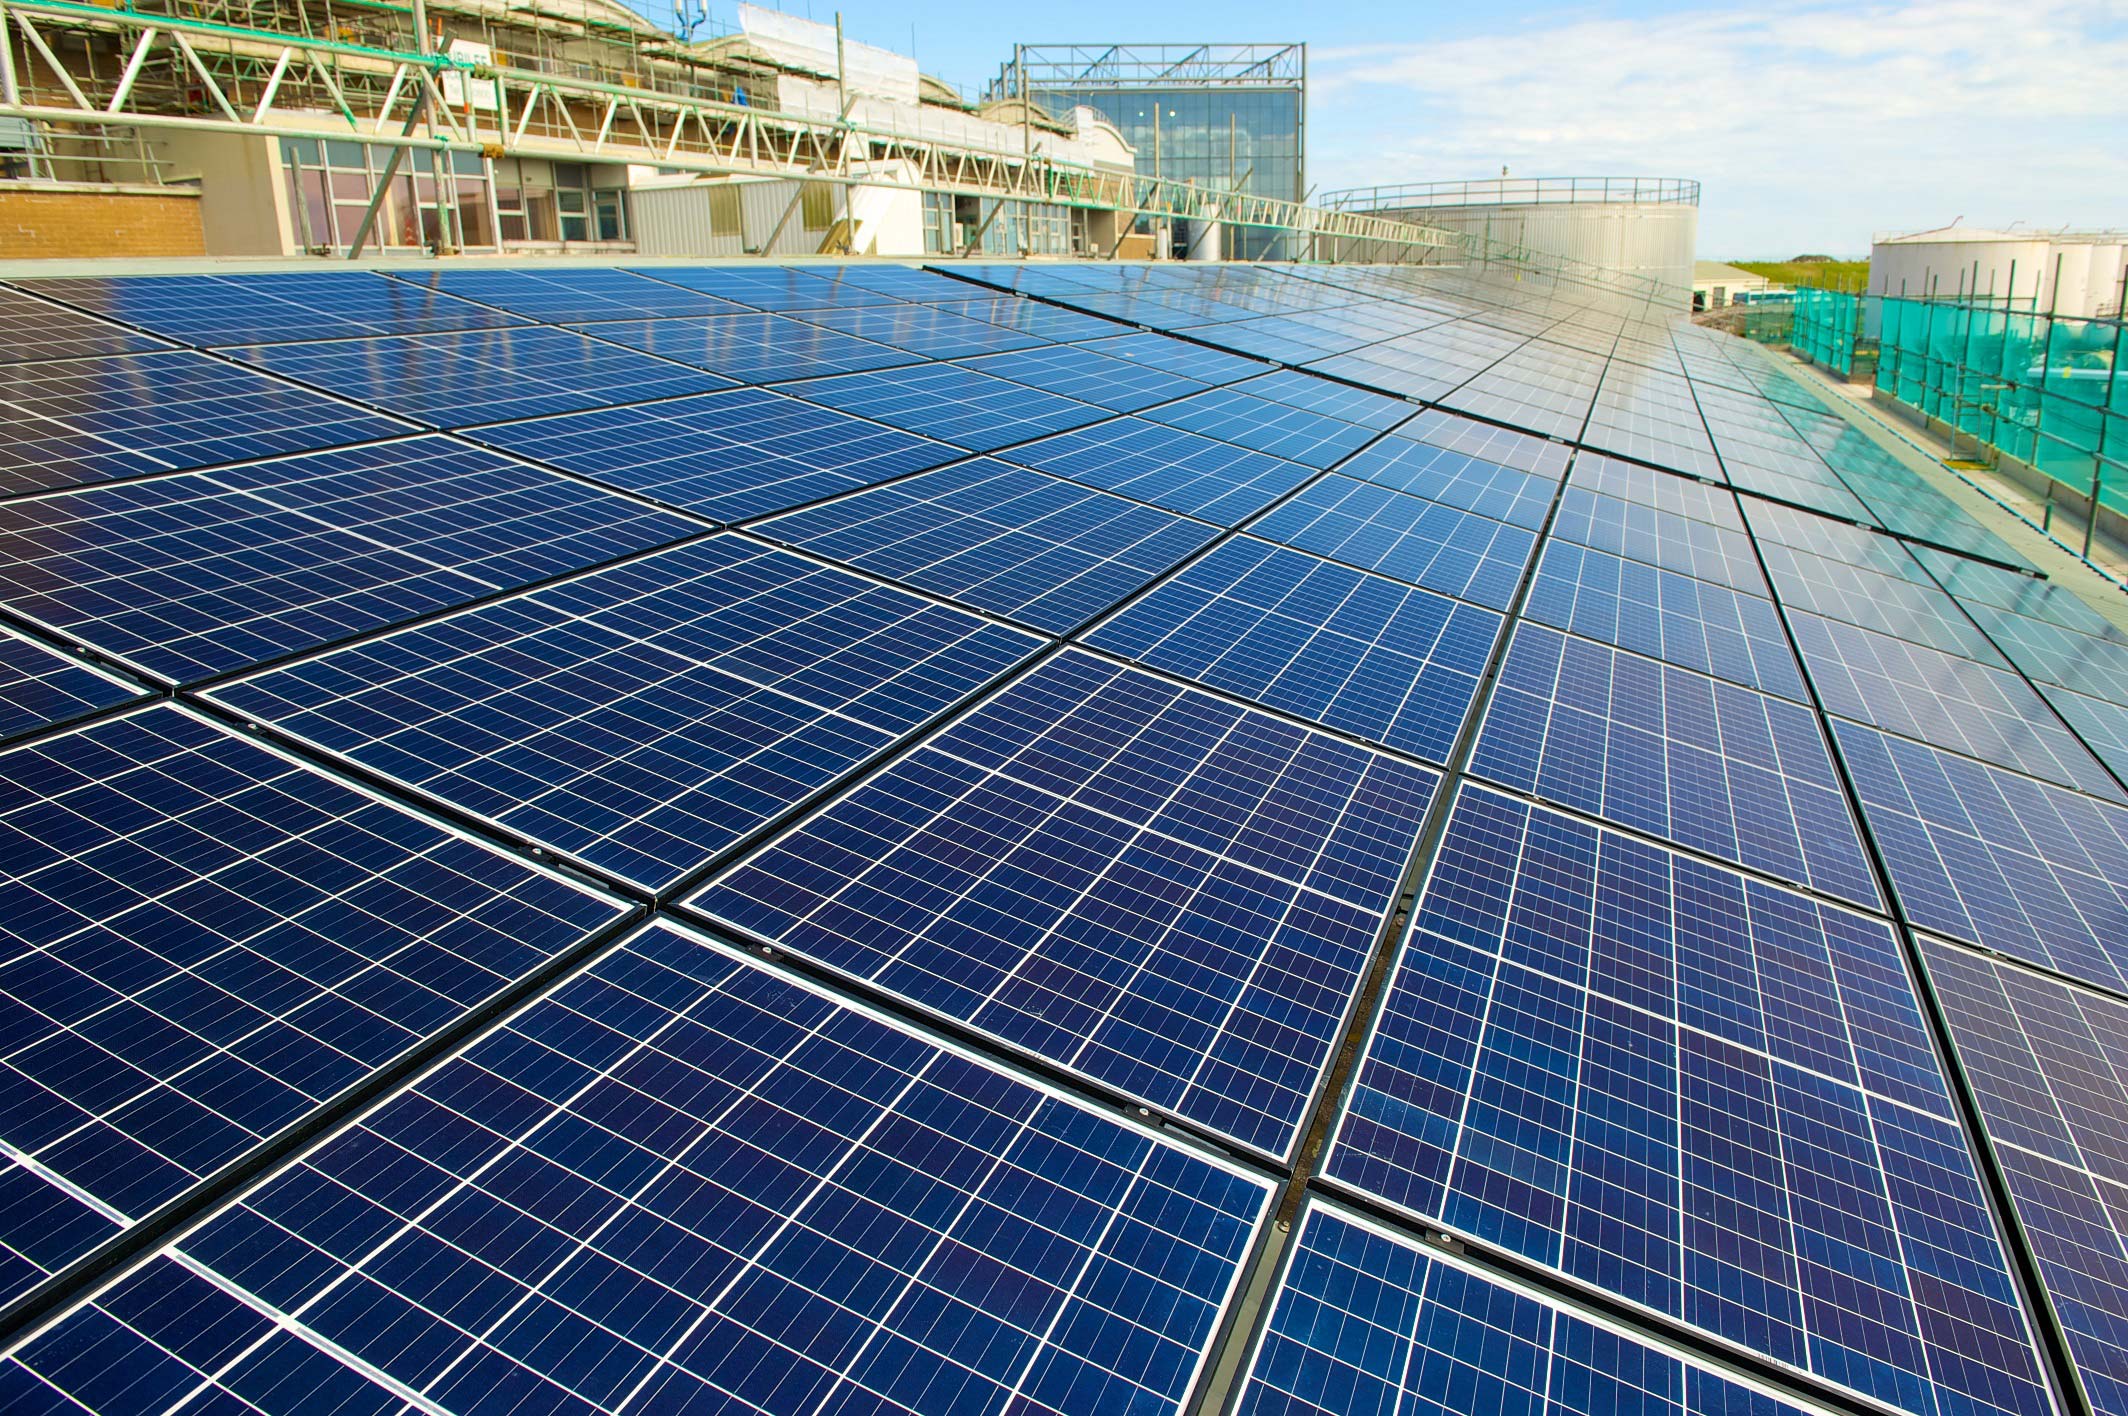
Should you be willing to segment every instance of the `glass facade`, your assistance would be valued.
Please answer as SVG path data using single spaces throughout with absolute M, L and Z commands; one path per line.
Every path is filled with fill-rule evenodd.
M 1303 194 L 1303 93 L 1299 87 L 1196 86 L 1180 88 L 1098 86 L 1034 88 L 1035 100 L 1060 117 L 1078 105 L 1094 109 L 1114 124 L 1137 152 L 1138 172 L 1221 190 L 1232 189 L 1295 202 Z M 1231 226 L 1226 227 L 1226 254 L 1235 258 L 1284 258 L 1287 232 Z

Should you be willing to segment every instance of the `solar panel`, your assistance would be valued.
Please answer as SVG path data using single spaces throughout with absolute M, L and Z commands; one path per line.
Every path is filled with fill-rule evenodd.
M 1132 417 L 1123 417 L 1014 448 L 1009 455 L 1011 461 L 1218 524 L 1236 525 L 1309 479 L 1311 470 L 1293 462 Z
M 393 277 L 535 320 L 557 324 L 727 313 L 745 308 L 732 302 L 621 270 L 583 267 L 530 268 L 515 266 L 393 273 Z
M 1536 542 L 1530 531 L 1367 483 L 1332 474 L 1313 484 L 1250 528 L 1257 534 L 1329 558 L 1501 610 L 1507 609 Z
M 2117 1317 L 2128 1297 L 2128 1162 L 2128 1094 L 2123 1085 L 2128 1008 L 2121 1002 L 1932 940 L 1923 940 L 1922 954 L 1969 1076 L 1991 1148 L 2007 1182 L 2019 1221 L 2031 1237 L 2055 1314 L 2060 1318 L 2093 1409 L 2111 1416 L 2128 1411 L 2128 1346 Z
M 1908 916 L 1918 925 L 2103 986 L 2128 991 L 2128 809 L 1872 729 L 1837 721 L 1833 730 L 1853 778 L 1869 825 Z
M 1583 453 L 1576 459 L 1572 482 L 1579 489 L 1628 502 L 1672 516 L 1708 523 L 1727 529 L 1743 532 L 1746 526 L 1735 495 L 1722 486 L 1596 454 Z
M 654 405 L 609 409 L 485 428 L 478 434 L 482 442 L 725 523 L 780 512 L 831 495 L 934 467 L 962 456 L 960 450 L 765 390 L 743 389 Z
M 9 1203 L 0 1206 L 0 1291 L 10 1296 L 166 1202 L 622 914 L 617 904 L 509 859 L 233 736 L 178 708 L 159 705 L 1 754 L 0 988 L 9 1021 L 7 1104 L 0 1111 Z
M 68 657 L 6 627 L 0 625 L 0 741 L 70 721 L 145 695 L 143 690 L 78 659 Z
M 700 525 L 522 464 L 430 437 L 0 503 L 0 605 L 168 680 L 187 683 L 256 665 L 694 534 Z
M 1209 390 L 1143 413 L 1148 420 L 1210 436 L 1316 468 L 1329 468 L 1373 439 L 1377 432 L 1365 427 L 1251 394 L 1244 385 Z
M 792 311 L 792 316 L 826 328 L 861 337 L 931 359 L 947 359 L 1038 346 L 1052 341 L 980 320 L 920 305 L 904 304 Z
M 1134 362 L 1209 384 L 1227 384 L 1265 372 L 1266 364 L 1217 350 L 1153 334 L 1137 333 L 1106 339 L 1081 342 L 1077 347 L 1110 357 Z
M 2128 704 L 2095 698 L 2064 688 L 2041 684 L 2039 692 L 2070 727 L 2088 750 L 2109 768 L 2117 780 L 2128 780 Z
M 1014 298 L 981 298 L 973 300 L 950 299 L 930 305 L 941 312 L 984 321 L 1045 340 L 1071 341 L 1110 338 L 1125 332 L 1116 322 L 1028 299 Z M 969 287 L 963 286 L 955 295 L 969 294 Z M 917 299 L 916 295 L 906 294 L 902 298 Z M 932 296 L 920 297 L 931 303 Z
M 966 368 L 1114 411 L 1129 412 L 1177 399 L 1207 388 L 1207 384 L 1148 365 L 1098 354 L 1081 345 L 1056 344 L 960 360 Z
M 1460 1262 L 1452 1256 L 1339 1207 L 1315 1201 L 1305 1214 L 1238 1405 L 1240 1416 L 1321 1416 L 1365 1412 L 1410 1412 L 1417 1416 L 1454 1416 L 1477 1412 L 1570 1416 L 1574 1413 L 1633 1412 L 1649 1416 L 1775 1416 L 1808 1410 L 1680 1357 L 1677 1353 Z
M 2004 666 L 2007 662 L 1951 597 L 1937 589 L 1900 576 L 1886 575 L 1843 560 L 1796 549 L 1760 537 L 1758 547 L 1775 590 L 1786 605 L 1991 665 Z
M 203 348 L 502 326 L 520 323 L 512 315 L 367 271 L 39 279 L 22 283 L 27 288 L 121 322 Z
M 811 401 L 976 451 L 989 451 L 1106 418 L 1106 410 L 947 363 L 931 364 L 809 381 L 791 386 L 788 391 Z
M 1612 452 L 1680 473 L 1719 479 L 1724 475 L 1687 381 L 1620 361 L 1609 365 L 1581 440 L 1587 446 Z
M 771 265 L 690 267 L 661 265 L 636 269 L 633 274 L 764 311 L 808 310 L 840 306 L 897 305 L 904 303 L 891 294 L 860 285 L 847 278 L 846 268 L 825 266 L 805 270 Z
M 168 347 L 160 340 L 101 321 L 64 306 L 31 297 L 16 290 L 0 287 L 0 364 L 151 351 Z
M 1555 537 L 1694 577 L 1744 593 L 1764 596 L 1769 593 L 1750 539 L 1743 531 L 1598 493 L 1570 481 L 1563 495 L 1552 532 Z
M 1129 500 L 983 457 L 759 524 L 755 534 L 1056 633 L 1068 632 L 1099 615 L 1215 537 L 1217 528 Z
M 1431 771 L 1073 650 L 1043 666 L 712 883 L 691 905 L 714 918 L 872 984 L 1196 1125 L 1272 1155 L 1287 1152 L 1329 1058 L 1438 779 Z
M 1903 1410 L 2047 1411 L 2052 1405 L 1998 1235 L 1892 933 L 1885 924 L 1486 790 L 1462 788 L 1324 1171 L 1338 1183 Z
M 1085 641 L 1147 665 L 1436 762 L 1446 762 L 1500 629 L 1499 615 L 1246 536 L 1228 541 L 1092 632 Z
M 196 467 L 388 437 L 408 431 L 406 425 L 188 350 L 164 353 L 0 366 L 0 406 L 8 411 L 12 425 L 0 439 L 0 493 L 88 484 L 144 472 Z
M 1039 645 L 1032 637 L 734 536 L 717 536 L 225 686 L 213 696 L 235 709 L 547 847 L 651 890 L 663 888 L 1009 668 Z
M 1270 1196 L 1267 1184 L 742 961 L 688 933 L 655 927 L 185 1240 L 181 1254 L 243 1307 L 208 1332 L 239 1328 L 258 1345 L 199 1387 L 277 1392 L 271 1409 L 337 1409 L 354 1364 L 431 1410 L 803 1409 L 885 1405 L 906 1410 L 1179 1410 Z M 130 1372 L 204 1346 L 199 1329 L 133 1317 Z M 169 1263 L 71 1323 L 110 1326 L 185 1284 Z M 95 1379 L 66 1363 L 65 1327 L 20 1355 L 24 1368 L 58 1385 Z
M 427 336 L 268 346 L 238 351 L 238 356 L 273 373 L 435 427 L 455 428 L 621 403 L 632 403 L 703 393 L 732 386 L 727 380 L 561 330 L 534 326 Z
M 743 383 L 765 384 L 918 362 L 915 355 L 796 320 L 764 312 L 690 318 L 608 322 L 580 327 L 585 334 L 707 370 Z
M 2032 679 L 2068 688 L 2112 702 L 2128 702 L 2128 637 L 2108 625 L 2104 634 L 2086 634 L 2060 624 L 2061 615 L 2043 619 L 1970 600 L 1959 603 L 1992 642 Z

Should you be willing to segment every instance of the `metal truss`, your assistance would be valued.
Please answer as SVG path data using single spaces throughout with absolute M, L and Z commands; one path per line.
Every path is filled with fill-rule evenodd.
M 639 164 L 706 174 L 772 177 L 1049 204 L 1161 221 L 1221 222 L 1293 232 L 1329 244 L 1363 242 L 1397 260 L 1471 249 L 1460 234 L 1358 212 L 1341 212 L 1056 159 L 1022 144 L 992 147 L 901 130 L 887 123 L 791 113 L 518 68 L 468 68 L 448 59 L 158 14 L 147 15 L 60 0 L 0 0 L 0 112 L 61 132 L 130 128 L 164 128 L 316 139 L 609 164 Z M 425 95 L 432 121 L 416 121 Z
M 986 98 L 1018 96 L 1022 90 L 1158 87 L 1299 87 L 1305 82 L 1305 44 L 1199 44 L 1025 45 L 1016 47 L 1013 60 L 1005 65 L 986 93 Z

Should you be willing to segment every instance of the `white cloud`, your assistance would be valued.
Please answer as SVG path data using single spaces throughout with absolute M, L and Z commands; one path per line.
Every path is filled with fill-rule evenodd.
M 1324 187 L 1492 175 L 1504 164 L 1530 176 L 1614 173 L 1696 177 L 1703 181 L 1702 254 L 1746 256 L 1810 249 L 1865 250 L 1872 230 L 1937 225 L 1963 214 L 1976 223 L 2128 224 L 2128 12 L 2115 0 L 1909 0 L 1860 8 L 1810 3 L 1781 10 L 1714 8 L 1628 18 L 1557 16 L 1498 33 L 1439 42 L 1336 48 L 1311 52 L 1311 177 Z

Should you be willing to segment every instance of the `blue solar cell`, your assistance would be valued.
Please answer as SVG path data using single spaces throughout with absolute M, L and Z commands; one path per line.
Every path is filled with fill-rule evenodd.
M 1892 931 L 1882 923 L 1485 790 L 1462 789 L 1329 1157 L 1325 1174 L 1426 1220 L 1478 1238 L 1908 1412 L 2050 1411 L 2052 1404 L 1995 1227 Z
M 1802 706 L 1528 623 L 1517 630 L 1488 711 L 1470 770 L 1527 793 L 1876 909 L 1882 903 L 1816 717 Z
M 1760 538 L 1758 545 L 1779 598 L 1789 606 L 1996 666 L 2008 664 L 1989 640 L 1943 591 L 1901 576 L 1882 574 L 1843 560 L 1808 552 Z
M 1125 417 L 1014 448 L 1011 461 L 1222 525 L 1236 525 L 1309 479 L 1311 470 L 1295 463 L 1133 417 Z
M 648 889 L 662 888 L 1001 673 L 1040 644 L 1031 636 L 729 535 L 650 556 L 226 686 L 214 696 L 243 713 Z
M 2128 703 L 2097 699 L 2060 687 L 2044 685 L 2039 689 L 2048 702 L 2070 726 L 2084 745 L 2121 780 L 2128 781 Z
M 742 383 L 761 384 L 917 363 L 918 356 L 793 319 L 763 312 L 691 318 L 601 323 L 583 328 L 587 334 L 711 371 Z
M 925 301 L 940 312 L 980 320 L 1044 340 L 1081 341 L 1113 337 L 1126 331 L 1115 321 L 1028 299 L 987 297 L 971 300 L 957 298 L 938 303 L 925 296 Z M 964 296 L 973 288 L 963 285 L 957 294 Z M 908 294 L 904 298 L 919 298 Z
M 1057 344 L 966 359 L 959 362 L 976 371 L 1119 412 L 1140 410 L 1206 389 L 1204 383 L 1153 367 L 1095 353 L 1080 345 Z
M 188 468 L 388 437 L 408 431 L 407 425 L 190 351 L 0 366 L 0 407 L 12 415 L 0 437 L 0 493 L 86 484 L 144 472 Z
M 933 363 L 910 368 L 868 372 L 794 384 L 787 390 L 808 400 L 977 451 L 987 451 L 1097 421 L 1110 415 L 1103 409 L 946 363 Z
M 267 1387 L 266 1411 L 348 1409 L 316 1357 L 340 1355 L 444 1411 L 656 1411 L 856 1409 L 1177 1412 L 1188 1394 L 1270 1196 L 1268 1185 L 748 964 L 694 936 L 661 925 L 610 957 L 185 1241 L 181 1256 L 244 1306 L 198 1303 L 214 1323 L 176 1322 L 182 1278 L 151 1271 L 104 1298 L 104 1321 L 131 1323 L 112 1354 L 145 1379 L 242 1338 L 266 1342 L 253 1313 L 269 1318 L 287 1375 L 265 1380 L 263 1350 L 215 1376 L 248 1400 Z M 20 1356 L 28 1369 L 71 1392 L 100 1379 L 66 1358 L 65 1327 Z
M 1770 601 L 1564 541 L 1549 540 L 1522 612 L 1525 617 L 1590 638 L 1803 703 L 1809 699 L 1775 606 Z
M 76 310 L 0 286 L 0 364 L 152 351 L 170 347 L 163 341 L 90 316 Z
M 1747 532 L 1591 491 L 1575 483 L 1567 485 L 1552 530 L 1556 538 L 1625 557 L 1750 594 L 1770 596 Z
M 1349 422 L 1378 432 L 1394 428 L 1412 418 L 1415 411 L 1409 402 L 1292 369 L 1279 369 L 1236 387 L 1235 391 Z
M 919 305 L 906 304 L 793 311 L 793 317 L 933 359 L 947 359 L 1038 346 L 1052 341 L 987 322 Z
M 1639 461 L 1686 474 L 1721 479 L 1724 473 L 1687 380 L 1622 361 L 1614 361 L 1608 368 L 1581 440 L 1586 446 L 1625 455 Z
M 626 490 L 638 492 L 721 522 L 746 520 L 939 465 L 962 456 L 960 450 L 764 390 L 745 389 L 650 406 L 604 410 L 484 428 L 481 441 Z
M 980 285 L 920 267 L 881 263 L 859 262 L 837 269 L 834 277 L 843 284 L 885 293 L 902 300 L 931 304 L 943 301 L 963 301 L 973 298 L 983 298 L 987 293 Z
M 1572 1312 L 1345 1211 L 1313 1201 L 1307 1211 L 1237 1408 L 1241 1416 L 1466 1416 L 1477 1412 L 1542 1416 L 1629 1412 L 1641 1416 L 1780 1416 L 1807 1410 L 1741 1386 L 1661 1347 L 1594 1326 Z
M 515 266 L 391 273 L 396 278 L 547 323 L 565 323 L 727 313 L 743 308 L 730 302 L 665 282 L 610 268 L 564 267 L 537 269 Z
M 708 392 L 731 386 L 730 381 L 558 329 L 536 326 L 435 335 L 268 346 L 236 351 L 238 357 L 269 371 L 431 426 L 450 428 Z
M 1081 342 L 1079 347 L 1114 358 L 1127 360 L 1209 384 L 1228 384 L 1263 373 L 1268 367 L 1260 362 L 1155 333 L 1134 333 L 1109 339 Z
M 1334 474 L 1315 483 L 1250 527 L 1256 534 L 1339 561 L 1502 610 L 1509 606 L 1536 541 L 1528 530 Z
M 142 689 L 43 646 L 0 625 L 0 740 L 47 728 L 145 695 Z
M 302 272 L 140 277 L 75 277 L 25 282 L 25 287 L 112 318 L 189 344 L 210 347 L 505 326 L 520 323 L 514 316 L 367 271 Z
M 2058 608 L 2045 617 L 2034 617 L 1968 599 L 1959 603 L 2018 668 L 2034 680 L 2066 687 L 2111 702 L 2128 702 L 2128 636 L 2107 624 L 2104 633 L 2087 633 L 2064 625 Z
M 1247 537 L 1232 539 L 1094 631 L 1086 642 L 1152 666 L 1440 763 L 1446 761 L 1500 628 L 1501 618 L 1491 612 Z
M 698 524 L 515 462 L 433 437 L 25 499 L 0 506 L 0 604 L 171 681 L 187 682 L 252 666 L 699 532 Z
M 1288 1151 L 1330 1056 L 1438 779 L 1432 772 L 1074 650 L 1050 662 L 722 876 L 691 903 L 695 908 L 1239 1142 L 1276 1155 Z
M 1948 591 L 1965 603 L 1991 606 L 2089 635 L 2115 638 L 2128 645 L 2128 637 L 2067 585 L 2001 569 L 1957 555 L 1916 547 L 1910 553 Z
M 8 1296 L 169 1200 L 621 913 L 617 904 L 505 858 L 270 753 L 172 707 L 154 707 L 0 755 L 0 1000 L 9 1028 L 0 1130 L 9 1158 L 0 1215 L 0 1287 Z
M 1216 527 L 984 457 L 759 524 L 759 535 L 1057 633 L 1067 632 L 1100 614 L 1217 535 Z
M 821 309 L 833 306 L 898 305 L 902 303 L 892 295 L 857 284 L 848 278 L 848 268 L 825 265 L 803 270 L 780 266 L 726 266 L 692 267 L 658 266 L 639 269 L 632 273 L 738 303 L 760 311 Z
M 1565 467 L 1566 449 L 1522 435 L 1431 410 L 1355 455 L 1339 467 L 1340 473 L 1533 530 L 1539 529 L 1548 514 Z
M 1917 924 L 2109 988 L 2128 989 L 2128 809 L 1917 743 L 1844 722 L 1834 722 L 1834 732 L 1854 780 L 1870 828 L 1909 918 Z
M 1799 611 L 1789 616 L 1804 662 L 1827 710 L 1883 729 L 2116 800 L 2128 799 L 2101 765 L 2022 676 L 1962 657 Z
M 1184 429 L 1316 468 L 1329 468 L 1379 435 L 1373 429 L 1244 391 L 1249 385 L 1212 389 L 1148 411 L 1142 416 L 1167 426 Z
M 1572 482 L 1575 487 L 1679 517 L 1700 521 L 1741 532 L 1747 528 L 1735 494 L 1722 486 L 1592 453 L 1582 453 L 1576 458 Z

